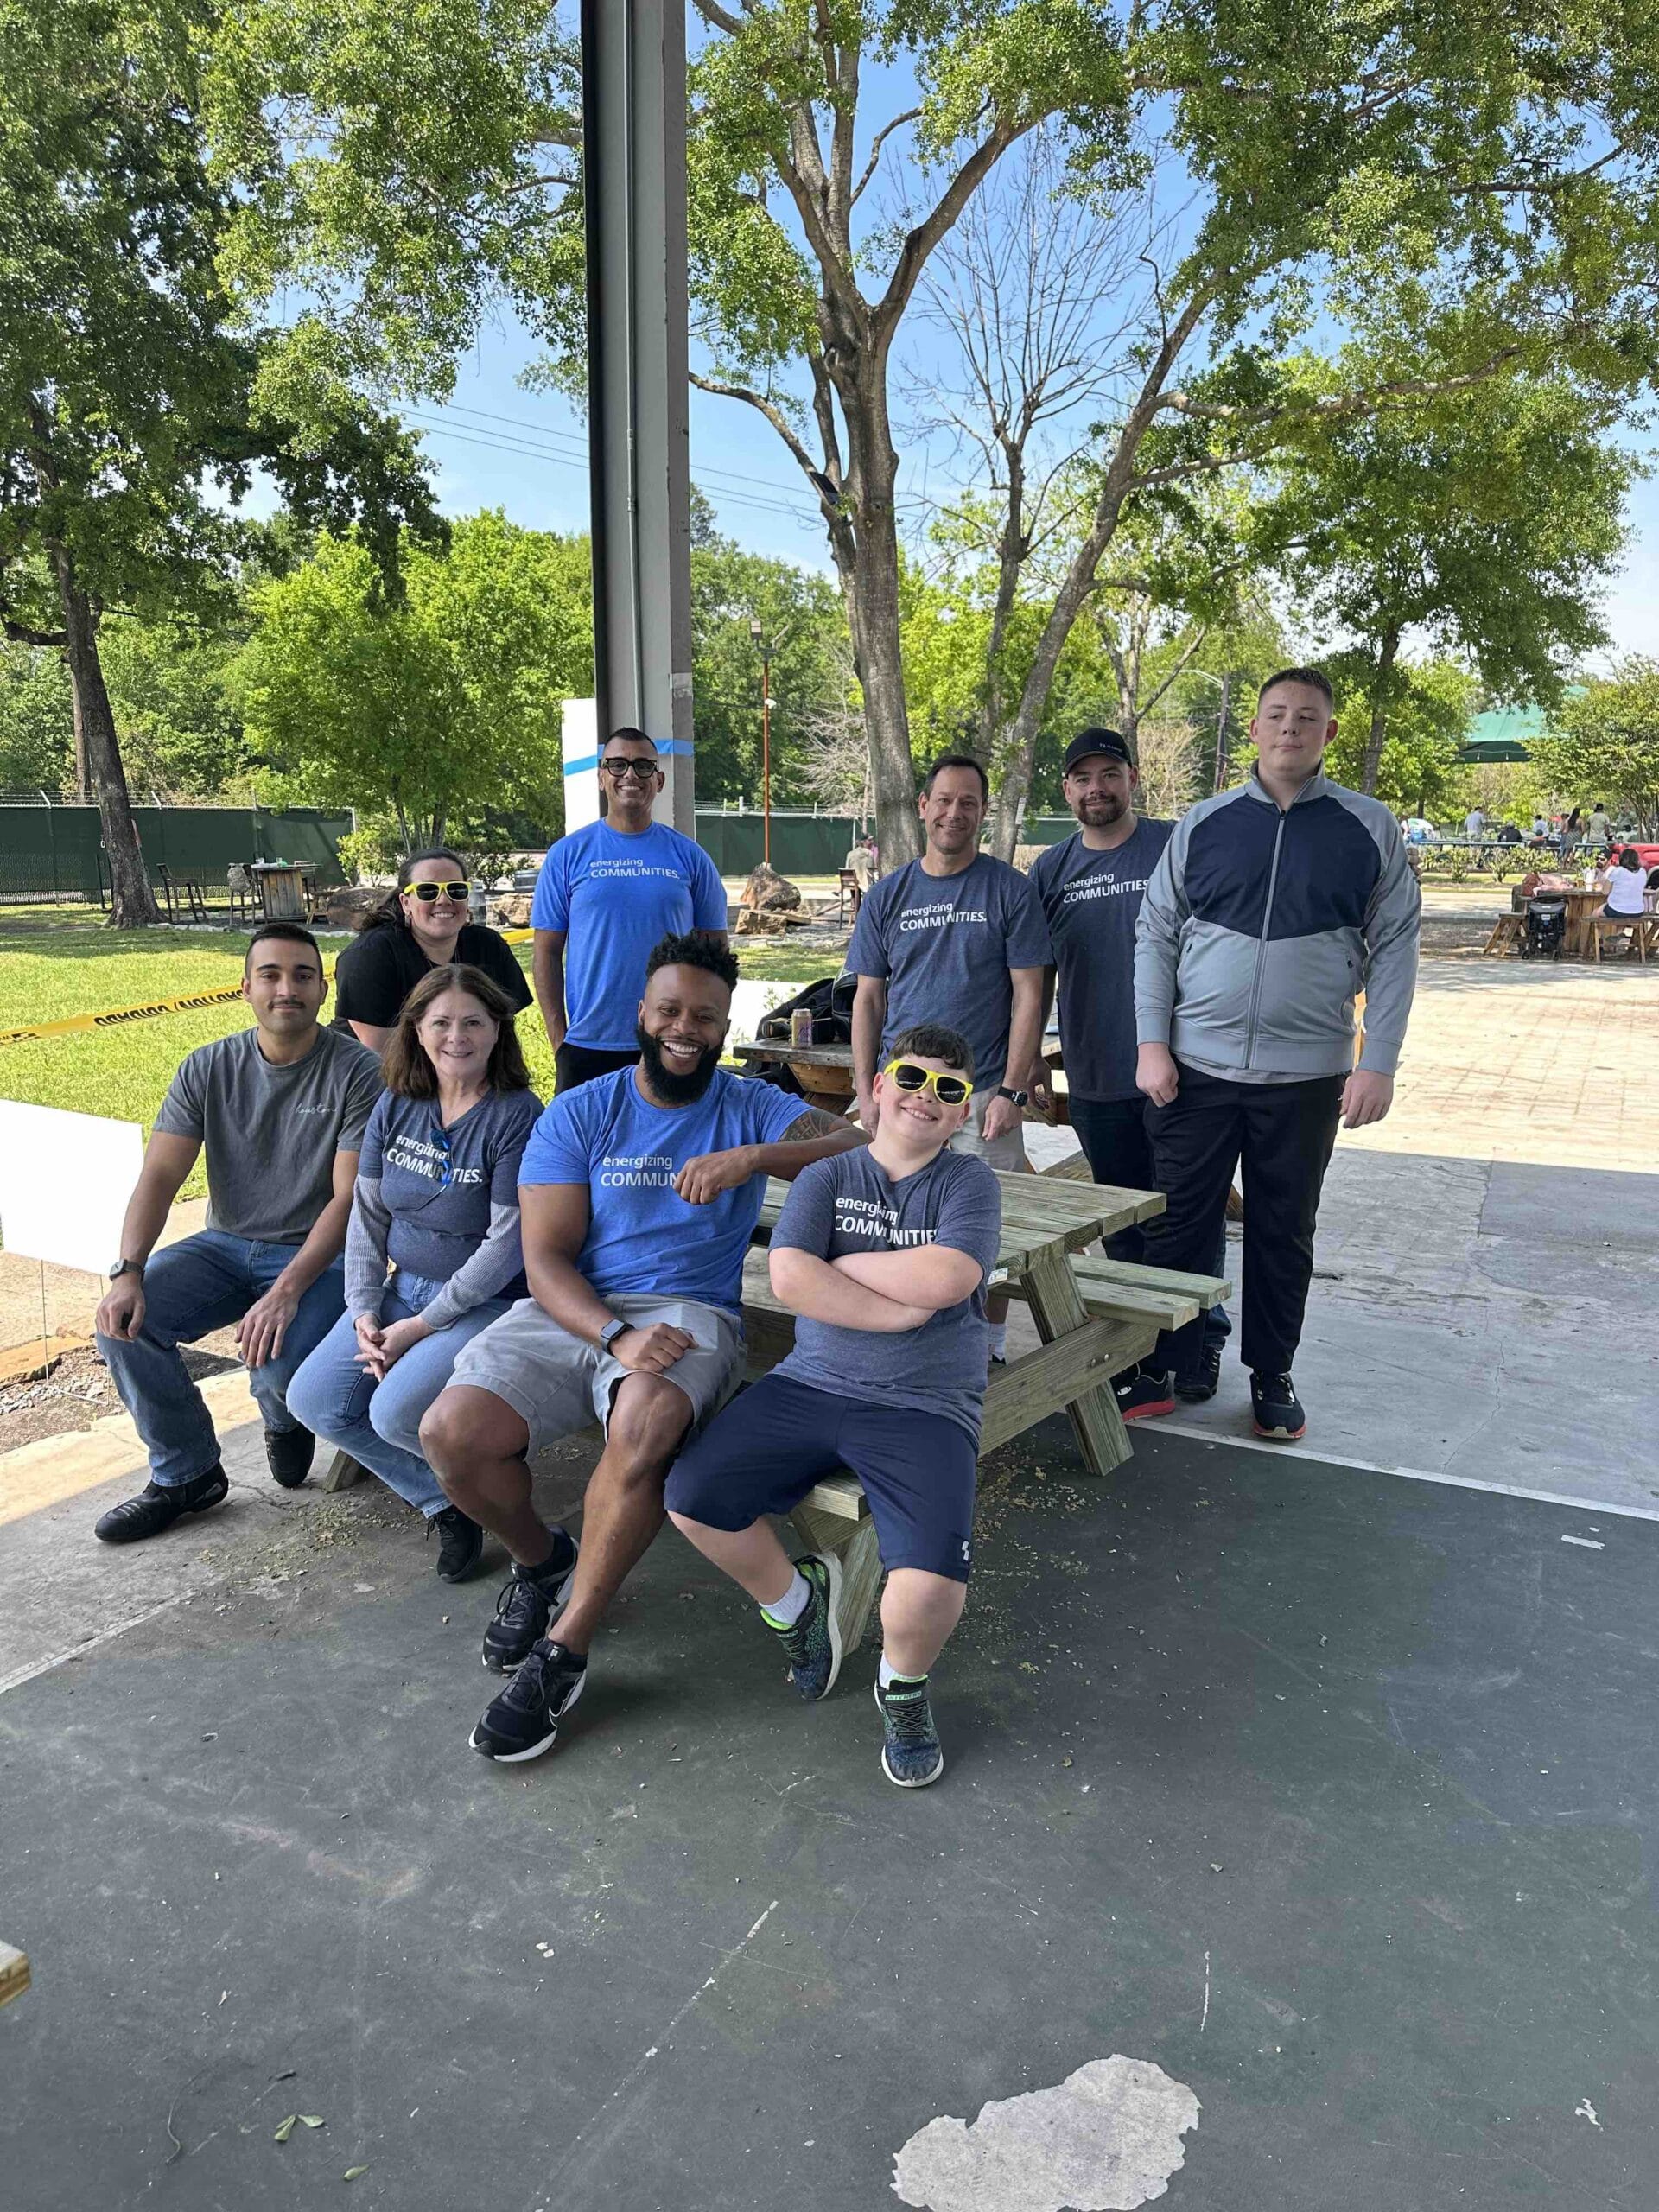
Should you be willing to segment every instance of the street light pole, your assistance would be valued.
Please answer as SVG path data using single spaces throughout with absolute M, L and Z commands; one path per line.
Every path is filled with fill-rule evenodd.
M 759 618 L 752 618 L 750 627 L 752 639 L 761 656 L 762 692 L 763 861 L 770 866 L 770 653 Z

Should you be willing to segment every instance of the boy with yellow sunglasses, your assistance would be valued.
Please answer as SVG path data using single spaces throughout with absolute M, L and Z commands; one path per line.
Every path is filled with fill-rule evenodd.
M 690 1541 L 747 1591 L 788 1655 L 792 1686 L 808 1701 L 828 1695 L 841 1667 L 838 1560 L 811 1554 L 791 1561 L 765 1516 L 788 1513 L 823 1475 L 844 1465 L 861 1481 L 888 1575 L 881 1607 L 884 1648 L 874 1692 L 884 1727 L 883 1770 L 899 1787 L 921 1788 L 938 1779 L 944 1765 L 929 1699 L 929 1672 L 963 1611 L 970 1561 L 976 1465 L 988 1356 L 984 1287 L 995 1265 L 1001 1230 L 999 1185 L 983 1160 L 947 1148 L 969 1114 L 974 1071 L 969 1047 L 956 1031 L 926 1023 L 901 1033 L 875 1083 L 877 1133 L 868 1147 L 813 1163 L 794 1183 L 770 1243 L 772 1289 L 798 1317 L 794 1351 L 712 1422 L 673 1466 L 664 1492 L 671 1519 Z

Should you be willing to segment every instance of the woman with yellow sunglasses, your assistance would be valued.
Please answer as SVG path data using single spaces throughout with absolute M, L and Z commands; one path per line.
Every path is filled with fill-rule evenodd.
M 357 938 L 340 957 L 337 967 L 335 1027 L 347 1028 L 377 1053 L 385 1047 L 410 991 L 434 968 L 460 963 L 479 969 L 505 994 L 516 1013 L 530 1004 L 532 994 L 528 979 L 499 931 L 467 918 L 472 887 L 462 856 L 448 848 L 433 848 L 410 855 L 400 863 L 394 888 L 368 915 Z

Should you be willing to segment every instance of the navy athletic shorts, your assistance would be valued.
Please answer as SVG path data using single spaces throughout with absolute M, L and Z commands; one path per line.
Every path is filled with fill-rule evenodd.
M 745 1529 L 765 1515 L 786 1515 L 823 1477 L 844 1465 L 857 1476 L 865 1491 L 886 1569 L 916 1568 L 963 1583 L 969 1579 L 977 1451 L 975 1439 L 964 1427 L 943 1414 L 848 1400 L 771 1373 L 725 1407 L 677 1459 L 666 1479 L 667 1509 L 707 1526 L 728 1531 Z

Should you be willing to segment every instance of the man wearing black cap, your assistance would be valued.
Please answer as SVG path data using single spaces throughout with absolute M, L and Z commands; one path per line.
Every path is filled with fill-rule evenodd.
M 1134 805 L 1140 777 L 1127 741 L 1115 730 L 1093 726 L 1074 738 L 1065 754 L 1063 792 L 1079 825 L 1077 834 L 1039 854 L 1027 878 L 1041 900 L 1057 963 L 1045 972 L 1044 1027 L 1058 981 L 1060 1027 L 1071 1121 L 1096 1181 L 1135 1188 L 1158 1189 L 1146 1126 L 1146 1100 L 1135 1085 L 1137 1052 L 1134 996 L 1135 928 L 1145 889 L 1173 832 L 1173 823 L 1140 818 Z M 1206 1313 L 1194 1370 L 1178 1377 L 1120 1376 L 1117 1402 L 1126 1420 L 1173 1412 L 1175 1395 L 1194 1402 L 1214 1396 L 1230 1324 L 1223 1308 Z M 1145 1259 L 1145 1234 L 1134 1226 L 1107 1240 L 1109 1257 L 1138 1264 Z M 1048 1071 L 1039 1052 L 1026 1084 L 1040 1105 L 1049 1103 Z M 1224 1231 L 1213 1268 L 1219 1274 L 1224 1261 Z

